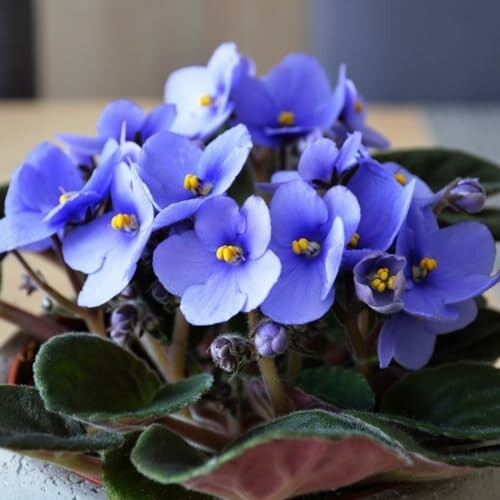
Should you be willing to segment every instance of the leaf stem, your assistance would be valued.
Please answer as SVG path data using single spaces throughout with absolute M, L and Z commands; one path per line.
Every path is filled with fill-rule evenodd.
M 174 383 L 185 378 L 186 357 L 189 338 L 189 324 L 186 320 L 179 307 L 176 311 L 172 339 L 169 350 L 170 374 L 170 381 Z
M 20 451 L 23 455 L 60 466 L 70 471 L 89 476 L 97 481 L 102 481 L 102 461 L 98 458 L 83 454 L 75 453 L 53 452 L 39 450 L 41 451 Z
M 276 417 L 287 413 L 289 407 L 287 398 L 273 357 L 266 357 L 258 356 L 257 361 L 261 375 L 263 381 L 273 409 L 274 416 Z M 248 312 L 248 323 L 250 335 L 255 331 L 258 325 L 258 314 L 256 310 Z
M 53 288 L 39 276 L 19 252 L 15 250 L 12 252 L 24 269 L 42 291 L 46 293 L 55 301 L 60 305 L 83 319 L 86 323 L 90 331 L 106 337 L 106 332 L 99 309 L 92 309 L 82 308 L 61 294 Z
M 166 381 L 172 382 L 170 375 L 170 363 L 168 357 L 168 353 L 166 349 L 166 346 L 152 335 L 148 333 L 144 333 L 140 338 L 140 342 L 155 365 Z
M 161 418 L 159 422 L 167 427 L 171 430 L 178 433 L 183 437 L 207 451 L 213 452 L 217 452 L 221 450 L 231 442 L 232 438 L 227 434 L 223 434 L 197 425 L 190 420 L 181 416 L 168 415 Z

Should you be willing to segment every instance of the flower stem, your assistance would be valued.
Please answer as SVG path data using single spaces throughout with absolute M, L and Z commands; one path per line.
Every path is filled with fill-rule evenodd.
M 79 276 L 77 272 L 68 266 L 65 261 L 62 252 L 62 246 L 61 241 L 57 235 L 53 235 L 52 239 L 54 246 L 54 250 L 57 256 L 59 261 L 63 267 L 71 284 L 76 295 L 80 293 L 82 286 L 82 281 Z
M 140 341 L 142 345 L 153 362 L 156 366 L 158 370 L 167 381 L 171 383 L 170 376 L 170 364 L 167 351 L 164 345 L 157 339 L 149 333 L 146 333 L 141 336 Z
M 189 325 L 179 307 L 176 311 L 175 320 L 171 344 L 169 350 L 170 374 L 170 381 L 174 383 L 185 378 L 185 374 L 186 356 L 189 338 Z
M 48 318 L 41 316 L 37 316 L 30 313 L 4 301 L 0 301 L 0 318 L 5 320 L 18 326 L 23 332 L 28 333 L 41 340 L 46 340 L 55 335 L 63 332 L 64 330 L 63 326 Z
M 302 358 L 300 353 L 289 348 L 287 358 L 287 378 L 289 382 L 293 383 L 300 373 L 302 366 Z
M 275 417 L 288 413 L 288 402 L 275 362 L 274 358 L 258 356 L 257 361 L 261 375 L 263 381 L 274 412 Z M 248 323 L 250 335 L 256 330 L 258 324 L 258 314 L 256 310 L 248 312 Z
M 42 291 L 46 293 L 55 301 L 60 305 L 83 319 L 86 323 L 90 331 L 106 337 L 106 332 L 99 309 L 92 309 L 82 308 L 58 292 L 42 279 L 33 269 L 18 251 L 13 251 L 12 253 L 17 259 L 28 274 Z

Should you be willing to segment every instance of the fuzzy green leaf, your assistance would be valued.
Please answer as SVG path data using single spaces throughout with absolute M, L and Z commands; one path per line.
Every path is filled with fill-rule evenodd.
M 500 313 L 492 310 L 484 309 L 479 309 L 478 315 L 475 321 L 470 325 L 465 328 L 450 335 L 442 335 L 438 336 L 434 355 L 431 362 L 433 364 L 466 360 L 475 361 L 493 362 L 500 357 Z
M 425 369 L 408 375 L 391 387 L 382 400 L 381 409 L 384 413 L 389 414 L 392 421 L 400 421 L 403 425 L 412 426 L 426 432 L 464 439 L 500 439 L 500 370 L 490 365 L 474 362 L 459 362 Z
M 423 148 L 420 149 L 397 150 L 373 155 L 379 162 L 395 162 L 406 168 L 423 179 L 435 191 L 440 189 L 458 177 L 470 177 L 479 178 L 489 195 L 500 191 L 500 170 L 499 166 L 482 158 L 462 151 L 439 148 Z
M 43 344 L 37 356 L 34 366 L 35 381 L 46 406 L 49 410 L 62 413 L 84 421 L 97 422 L 147 419 L 173 413 L 195 401 L 212 386 L 212 376 L 204 374 L 194 376 L 175 384 L 162 384 L 156 374 L 139 358 L 110 341 L 94 335 L 79 333 L 72 333 L 55 337 Z
M 294 384 L 307 393 L 334 405 L 339 408 L 363 410 L 368 410 L 373 408 L 375 404 L 375 396 L 365 378 L 357 372 L 340 367 L 326 366 L 303 370 Z
M 118 433 L 100 432 L 88 436 L 85 427 L 78 421 L 47 411 L 37 390 L 33 387 L 6 385 L 0 385 L 0 447 L 8 448 L 14 450 L 41 450 L 82 452 L 87 451 L 96 451 L 115 447 L 121 444 L 122 438 Z
M 103 477 L 107 497 L 111 500 L 153 500 L 164 499 L 187 500 L 209 500 L 211 497 L 195 492 L 187 490 L 181 486 L 177 485 L 163 485 L 153 481 L 140 474 L 130 461 L 130 454 L 136 442 L 139 432 L 126 434 L 126 441 L 121 447 L 108 451 L 104 454 Z

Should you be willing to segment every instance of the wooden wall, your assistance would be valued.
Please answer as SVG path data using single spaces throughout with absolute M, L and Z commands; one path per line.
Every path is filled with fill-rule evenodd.
M 308 50 L 309 4 L 302 0 L 35 0 L 37 79 L 38 95 L 44 97 L 161 96 L 166 75 L 175 68 L 189 64 L 204 63 L 217 45 L 224 40 L 235 40 L 241 49 L 256 60 L 260 71 L 264 71 L 288 52 Z

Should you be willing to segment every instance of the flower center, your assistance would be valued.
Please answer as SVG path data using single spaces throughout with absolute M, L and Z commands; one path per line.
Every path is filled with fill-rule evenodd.
M 63 205 L 65 203 L 75 194 L 72 192 L 63 192 L 59 197 L 59 204 Z
M 136 216 L 133 214 L 119 213 L 115 215 L 111 220 L 111 224 L 112 228 L 118 230 L 122 230 L 126 232 L 131 232 L 137 230 L 139 226 Z
M 348 244 L 349 247 L 351 248 L 355 248 L 357 247 L 359 243 L 360 237 L 359 232 L 358 234 L 357 232 L 353 234 Z
M 376 292 L 382 293 L 387 290 L 394 290 L 395 286 L 396 279 L 396 275 L 391 275 L 389 268 L 385 267 L 382 268 L 378 268 L 373 276 L 370 280 L 370 285 Z
M 213 99 L 210 95 L 204 94 L 199 97 L 199 105 L 203 107 L 207 107 L 213 104 Z
M 405 175 L 402 173 L 398 173 L 394 175 L 394 178 L 397 182 L 403 186 L 404 186 L 407 184 L 407 180 Z
M 356 100 L 354 103 L 354 109 L 356 113 L 360 113 L 363 109 L 363 105 L 361 100 L 360 99 L 356 99 Z
M 184 179 L 183 185 L 184 189 L 192 192 L 196 196 L 205 196 L 209 194 L 212 189 L 212 184 L 201 181 L 200 178 L 195 175 L 191 174 L 187 174 Z
M 425 257 L 420 260 L 418 267 L 417 265 L 412 266 L 412 277 L 415 282 L 419 282 L 423 280 L 428 276 L 429 272 L 433 271 L 437 266 L 437 261 L 433 258 L 429 257 Z
M 310 241 L 303 237 L 296 240 L 293 240 L 291 244 L 293 252 L 297 255 L 303 255 L 307 257 L 315 257 L 319 254 L 321 247 L 319 243 L 314 241 Z
M 216 255 L 217 259 L 225 262 L 231 264 L 238 264 L 244 260 L 243 251 L 241 247 L 233 245 L 223 245 L 218 247 L 216 251 Z
M 293 126 L 295 122 L 295 115 L 293 112 L 289 111 L 283 111 L 279 113 L 277 121 L 278 121 L 279 126 L 283 127 L 288 126 Z

